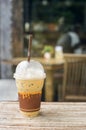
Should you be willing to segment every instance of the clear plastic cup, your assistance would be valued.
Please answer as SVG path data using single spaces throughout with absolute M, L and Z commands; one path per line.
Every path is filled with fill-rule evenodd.
M 32 64 L 33 63 L 29 64 L 26 61 L 26 65 L 24 64 L 23 66 L 23 62 L 18 65 L 16 69 L 16 71 L 14 75 L 14 77 L 16 81 L 16 85 L 18 90 L 18 94 L 19 100 L 20 111 L 24 114 L 31 117 L 36 116 L 40 113 L 39 112 L 41 103 L 42 87 L 43 89 L 44 80 L 46 76 L 46 73 L 45 75 L 44 70 L 42 66 L 39 62 L 35 62 L 35 60 L 33 64 L 36 66 L 34 68 Z M 23 75 L 22 73 L 23 70 Z M 25 73 L 25 77 L 24 75 Z

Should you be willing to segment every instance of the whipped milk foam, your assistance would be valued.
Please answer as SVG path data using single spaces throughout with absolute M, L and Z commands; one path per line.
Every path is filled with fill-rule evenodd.
M 17 65 L 16 70 L 14 74 L 14 78 L 19 79 L 42 79 L 46 77 L 46 75 L 44 71 L 43 66 L 37 61 L 31 60 L 30 62 L 26 61 L 23 61 L 21 62 Z

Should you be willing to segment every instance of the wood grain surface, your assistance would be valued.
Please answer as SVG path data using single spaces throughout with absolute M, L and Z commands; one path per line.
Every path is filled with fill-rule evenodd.
M 86 130 L 86 103 L 61 103 L 54 103 L 50 102 L 48 103 L 46 102 L 41 104 L 41 108 L 39 116 L 32 118 L 26 117 L 21 114 L 19 110 L 19 106 L 18 102 L 0 102 L 0 130 L 33 130 Z

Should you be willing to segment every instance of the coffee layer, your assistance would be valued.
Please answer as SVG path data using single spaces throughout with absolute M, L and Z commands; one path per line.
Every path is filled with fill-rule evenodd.
M 23 111 L 27 112 L 31 112 L 36 111 L 40 109 L 41 95 L 40 93 L 36 94 L 31 94 L 27 95 L 27 93 L 25 97 L 20 93 L 18 93 L 19 99 L 20 109 Z

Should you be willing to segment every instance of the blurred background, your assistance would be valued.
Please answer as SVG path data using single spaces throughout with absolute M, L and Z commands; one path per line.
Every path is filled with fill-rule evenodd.
M 32 57 L 43 57 L 43 53 L 45 47 L 52 47 L 53 49 L 58 45 L 58 41 L 61 36 L 62 35 L 67 32 L 71 29 L 73 29 L 76 24 L 79 27 L 80 31 L 79 36 L 80 42 L 79 51 L 73 53 L 85 54 L 86 52 L 86 1 L 84 0 L 77 0 L 79 1 L 71 0 L 0 0 L 0 80 L 5 79 L 13 79 L 13 74 L 14 70 L 12 65 L 11 64 L 7 64 L 2 62 L 4 60 L 9 60 L 14 58 L 15 57 L 27 57 L 28 41 L 29 34 L 33 34 L 33 38 L 32 51 L 31 53 Z

